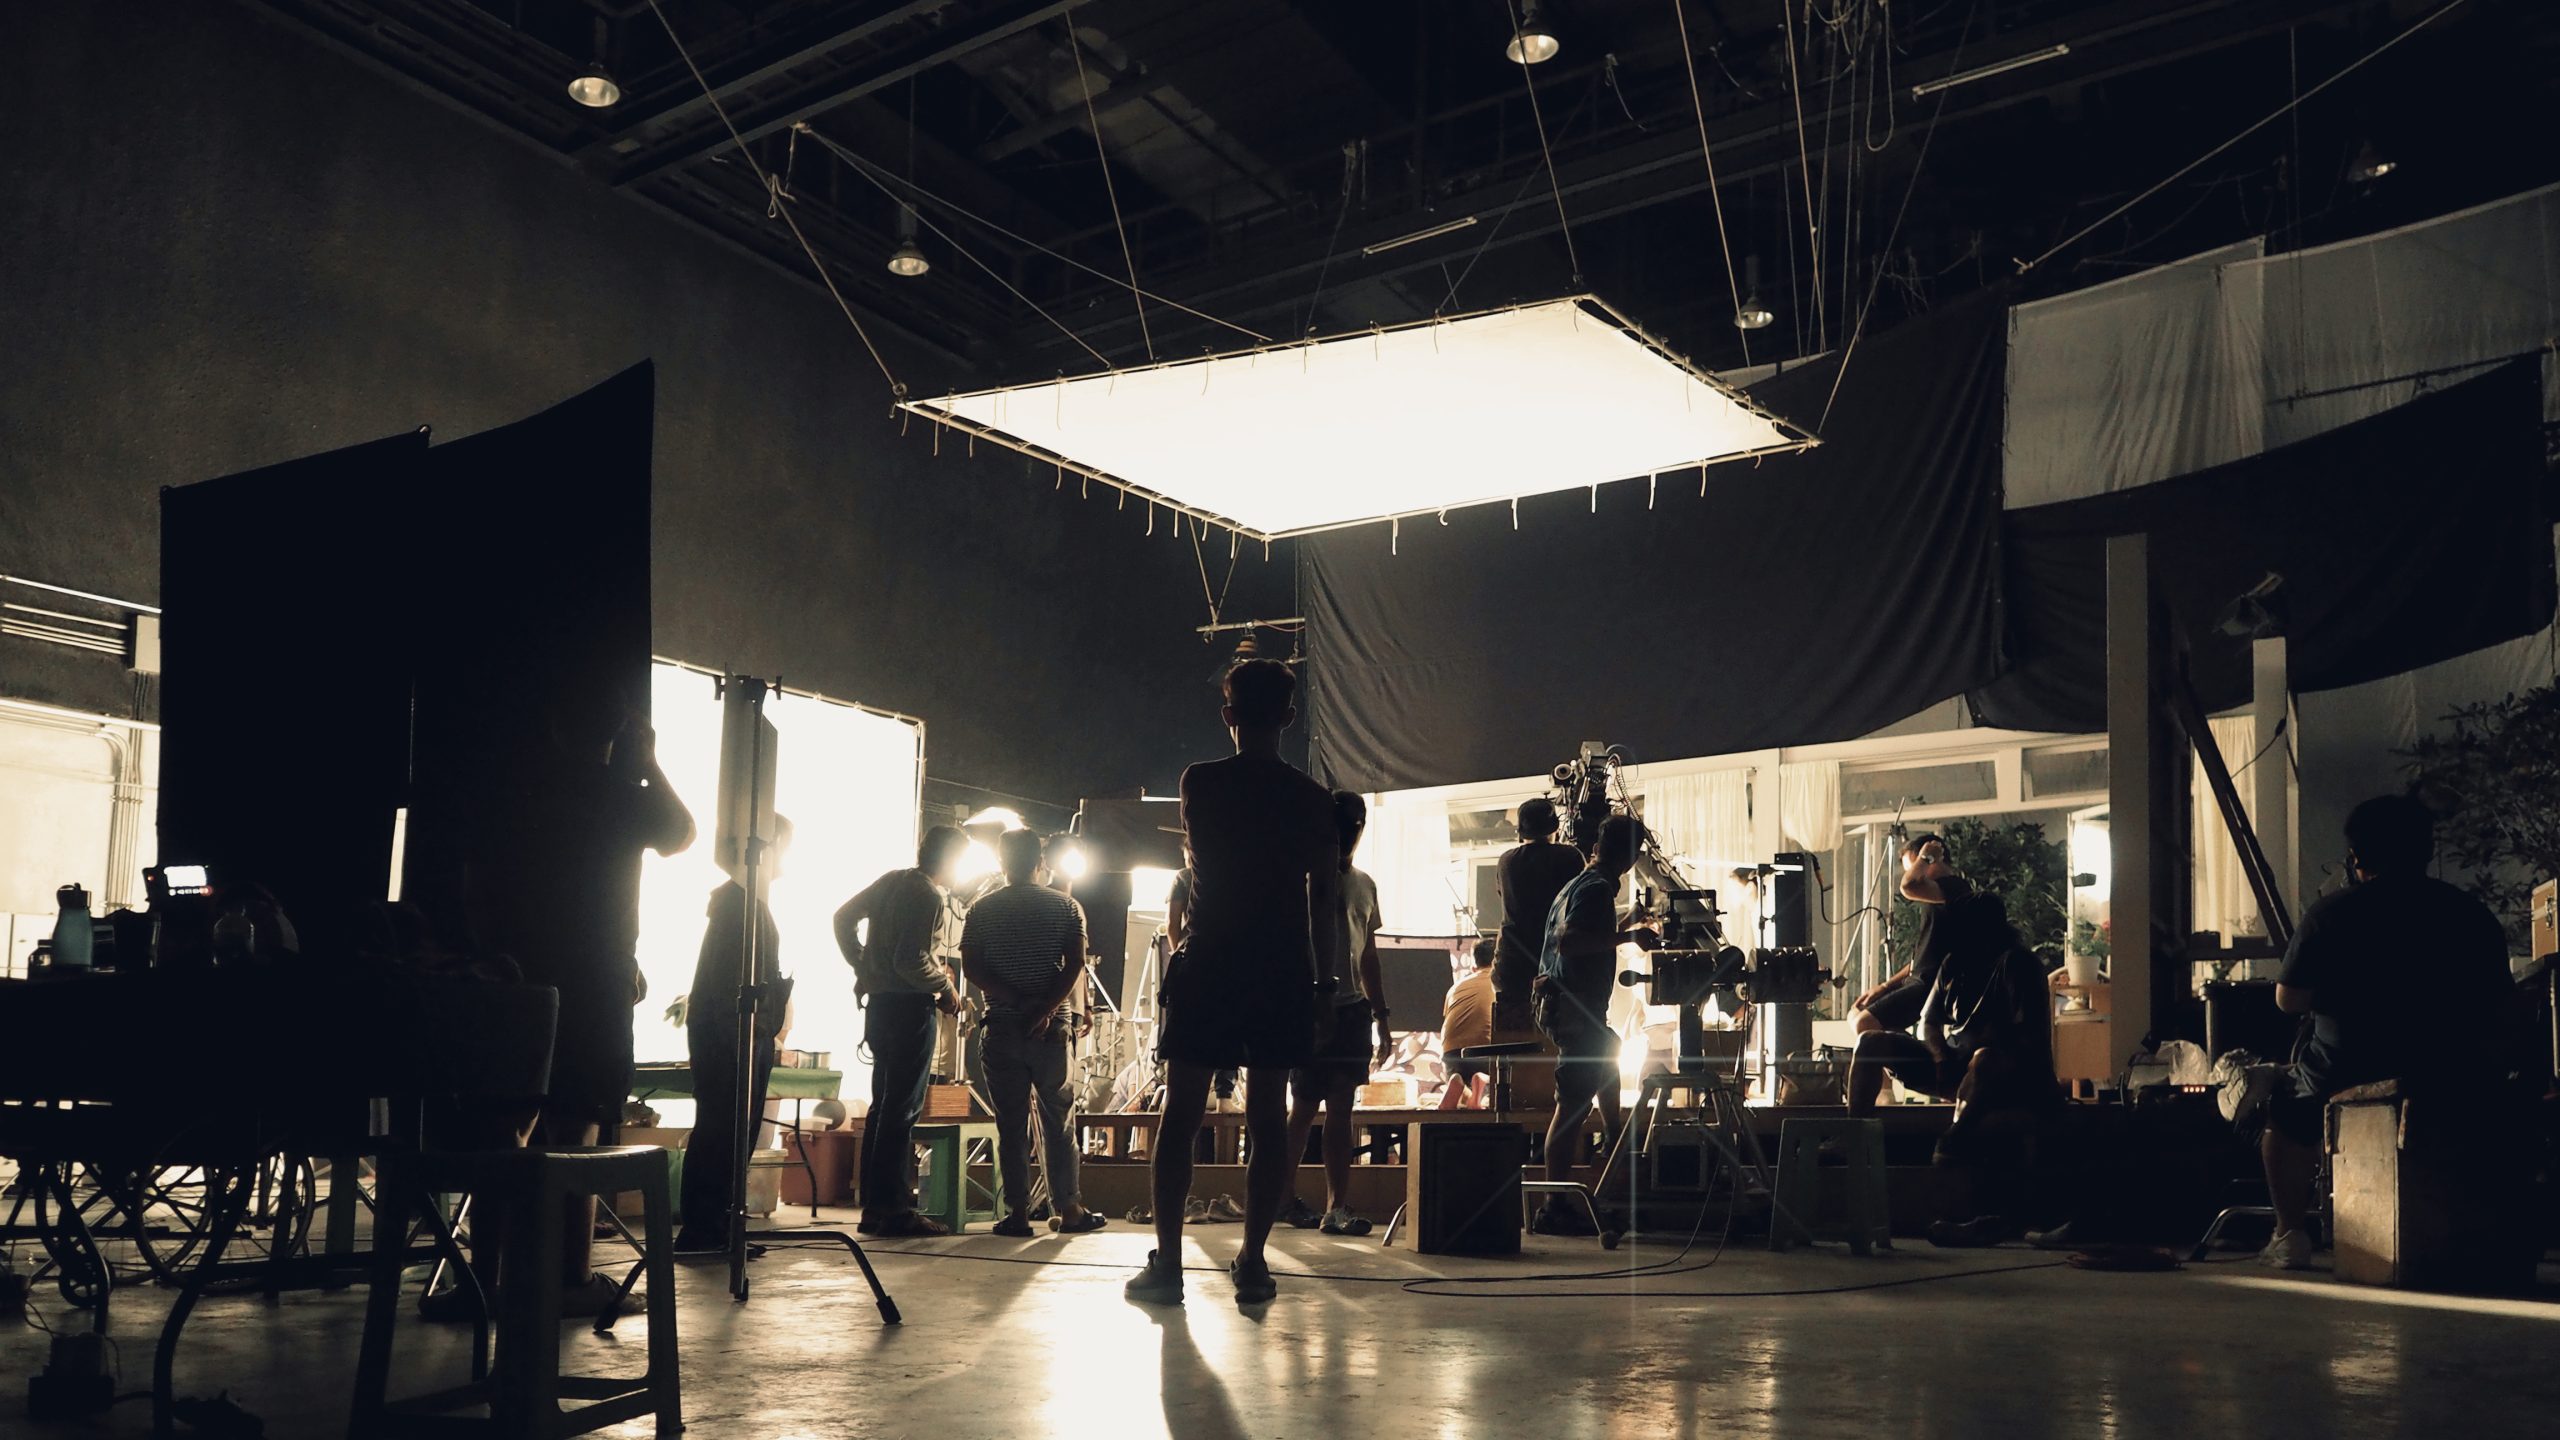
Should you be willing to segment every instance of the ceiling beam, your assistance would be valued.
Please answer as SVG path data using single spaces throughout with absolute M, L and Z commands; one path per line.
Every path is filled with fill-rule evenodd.
M 576 156 L 581 163 L 603 163 L 616 153 L 615 147 L 638 141 L 648 132 L 707 114 L 714 96 L 723 103 L 790 70 L 824 58 L 897 25 L 949 7 L 953 0 L 906 0 L 850 20 L 836 18 L 802 28 L 749 55 L 724 63 L 715 62 L 704 74 L 709 95 L 679 60 L 655 98 L 613 112 L 614 132 L 581 147 Z M 641 22 L 655 27 L 653 18 Z
M 955 5 L 947 9 L 953 20 L 945 28 L 844 68 L 826 78 L 758 100 L 742 92 L 728 108 L 729 120 L 749 142 L 858 98 L 889 87 L 1072 10 L 1072 0 L 995 0 L 965 11 Z M 729 129 L 715 116 L 704 117 L 670 135 L 616 153 L 603 167 L 610 183 L 621 189 L 713 154 L 731 143 Z
M 1329 260 L 1337 284 L 1390 279 L 1462 259 L 1478 250 L 1515 246 L 1557 233 L 1556 203 L 1544 184 L 1521 189 L 1517 173 L 1507 173 L 1436 201 L 1430 212 L 1404 211 L 1353 222 L 1333 245 L 1298 241 L 1216 266 L 1152 273 L 1149 287 L 1198 309 L 1236 321 L 1306 301 L 1305 289 Z M 2184 4 L 2164 11 L 2154 0 L 2128 1 L 2000 38 L 2003 43 L 1903 62 L 1908 84 L 2068 41 L 2073 53 L 2046 64 L 1951 91 L 1941 122 L 1954 123 L 2009 108 L 2034 98 L 2165 64 L 2363 7 L 2358 0 L 2247 0 Z M 1558 166 L 1558 186 L 1574 224 L 1593 223 L 1701 193 L 1709 187 L 1694 130 L 1656 130 Z M 1794 101 L 1785 98 L 1712 120 L 1720 186 L 1779 170 L 1799 159 Z M 1439 239 L 1401 246 L 1364 265 L 1357 258 L 1362 246 L 1411 233 L 1437 220 L 1472 214 L 1480 224 Z M 1088 341 L 1109 350 L 1135 318 L 1103 312 L 1081 332 Z M 1045 351 L 1052 336 L 1024 325 L 998 353 L 1025 356 Z M 1095 284 L 1051 304 L 1062 313 L 1110 290 Z M 1823 113 L 1808 106 L 1803 124 L 1821 134 Z

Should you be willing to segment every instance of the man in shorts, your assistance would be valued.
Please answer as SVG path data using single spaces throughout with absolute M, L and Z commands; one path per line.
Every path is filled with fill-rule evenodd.
M 1330 792 L 1280 758 L 1281 733 L 1295 720 L 1295 676 L 1279 661 L 1253 660 L 1238 664 L 1224 677 L 1224 714 L 1237 754 L 1186 769 L 1179 788 L 1192 881 L 1184 945 L 1161 982 L 1159 1052 L 1167 1066 L 1166 1098 L 1153 1160 L 1153 1207 L 1159 1247 L 1125 1291 L 1133 1302 L 1179 1304 L 1183 1294 L 1180 1243 L 1194 1144 L 1215 1070 L 1240 1065 L 1246 1072 L 1246 1132 L 1250 1149 L 1242 1246 L 1231 1268 L 1240 1304 L 1266 1303 L 1277 1291 L 1262 1253 L 1293 1173 L 1286 1092 L 1289 1073 L 1313 1055 L 1321 984 L 1342 971 L 1344 934 L 1339 847 Z
M 1368 1235 L 1373 1223 L 1351 1210 L 1349 1188 L 1355 1138 L 1352 1112 L 1359 1087 L 1368 1080 L 1374 1064 L 1384 1065 L 1393 1048 L 1375 939 L 1381 923 L 1375 881 L 1349 863 L 1365 828 L 1366 808 L 1359 794 L 1344 791 L 1333 796 L 1341 858 L 1347 974 L 1334 974 L 1323 1009 L 1328 1026 L 1313 1060 L 1293 1073 L 1290 1150 L 1293 1166 L 1302 1159 L 1320 1107 L 1324 1116 L 1323 1154 L 1329 1206 L 1321 1213 L 1307 1206 L 1292 1187 L 1282 1217 L 1297 1228 L 1319 1228 L 1330 1236 Z

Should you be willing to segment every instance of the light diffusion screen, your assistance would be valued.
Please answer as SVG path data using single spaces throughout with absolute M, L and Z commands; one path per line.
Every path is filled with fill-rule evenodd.
M 792 845 L 779 859 L 769 893 L 780 937 L 781 970 L 796 979 L 789 1048 L 832 1052 L 834 1066 L 847 1072 L 845 1095 L 867 1094 L 868 1069 L 855 1054 L 861 1031 L 848 970 L 834 944 L 831 916 L 844 901 L 885 871 L 914 864 L 922 735 L 916 725 L 845 705 L 790 695 L 768 695 L 764 712 L 777 734 L 776 810 L 793 824 Z M 712 827 L 719 769 L 722 711 L 709 677 L 664 662 L 653 667 L 652 699 L 661 767 L 696 817 L 701 836 L 686 854 L 643 861 L 640 955 L 650 994 L 635 1014 L 635 1056 L 642 1062 L 685 1058 L 685 1032 L 666 1018 L 666 1009 L 688 992 L 703 937 L 709 896 L 725 879 L 715 860 Z M 673 1121 L 685 1101 L 652 1102 Z
M 1805 438 L 1646 340 L 1588 298 L 1572 298 L 1409 327 L 1153 367 L 907 402 L 906 408 L 1062 461 L 1252 535 L 1274 537 L 1632 479 L 1806 444 Z

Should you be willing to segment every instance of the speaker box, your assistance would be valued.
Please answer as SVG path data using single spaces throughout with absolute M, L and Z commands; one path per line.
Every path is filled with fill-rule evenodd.
M 1488 1118 L 1480 1122 L 1457 1120 L 1412 1123 L 1408 1130 L 1406 1218 L 1417 1252 L 1432 1254 L 1514 1255 L 1520 1250 L 1522 1221 L 1521 1179 L 1528 1153 L 1528 1134 L 1516 1123 L 1497 1123 Z

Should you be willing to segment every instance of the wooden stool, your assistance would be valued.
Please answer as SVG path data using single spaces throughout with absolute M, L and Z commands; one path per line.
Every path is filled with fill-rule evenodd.
M 953 1234 L 965 1233 L 970 1220 L 994 1220 L 997 1215 L 994 1195 L 982 1189 L 988 1203 L 982 1207 L 970 1204 L 969 1151 L 972 1142 L 983 1140 L 989 1147 L 991 1163 L 999 1129 L 991 1121 L 925 1122 L 913 1127 L 915 1142 L 926 1146 L 928 1156 L 920 1195 L 919 1213 L 946 1225 Z
M 667 1152 L 653 1145 L 578 1149 L 384 1155 L 377 1192 L 374 1256 L 350 1433 L 358 1437 L 446 1436 L 476 1428 L 494 1436 L 542 1440 L 578 1435 L 654 1413 L 659 1437 L 682 1432 Z M 471 1383 L 393 1403 L 385 1398 L 408 1234 L 436 1192 L 471 1192 L 485 1212 L 502 1208 L 507 1216 L 494 1369 L 475 1342 Z M 573 1198 L 612 1196 L 635 1189 L 643 1195 L 647 1279 L 647 1369 L 637 1377 L 564 1376 L 559 1371 L 565 1209 Z M 451 1415 L 453 1410 L 487 1406 L 486 1419 Z M 476 1292 L 477 1284 L 466 1272 L 461 1283 Z
M 1776 1183 L 1777 1207 L 1770 1227 L 1771 1249 L 1786 1249 L 1801 1241 L 1845 1238 L 1853 1254 L 1863 1256 L 1891 1246 L 1882 1121 L 1873 1118 L 1791 1119 L 1782 1122 Z M 1823 1207 L 1826 1176 L 1837 1176 L 1845 1218 L 1838 1226 L 1828 1222 Z M 1820 1147 L 1833 1141 L 1843 1165 L 1824 1165 Z

